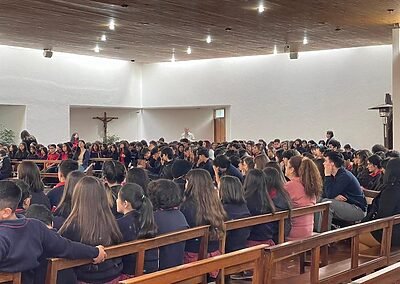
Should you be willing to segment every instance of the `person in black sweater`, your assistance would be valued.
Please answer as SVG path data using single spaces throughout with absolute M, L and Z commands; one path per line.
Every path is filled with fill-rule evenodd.
M 387 164 L 384 177 L 384 186 L 377 197 L 373 201 L 371 211 L 363 221 L 368 221 L 376 219 L 388 217 L 400 214 L 400 158 L 392 158 Z M 382 229 L 371 233 L 367 233 L 360 236 L 360 251 L 366 250 L 372 247 L 379 246 L 382 240 Z M 400 225 L 394 225 L 392 232 L 392 246 L 400 246 Z
M 172 166 L 172 170 L 173 180 L 179 187 L 181 190 L 181 195 L 183 198 L 183 194 L 185 190 L 186 182 L 185 177 L 188 172 L 192 169 L 192 163 L 186 160 L 178 159 L 177 159 Z
M 20 135 L 22 142 L 26 144 L 26 149 L 30 149 L 29 148 L 32 143 L 37 144 L 37 142 L 36 138 L 32 135 L 26 130 L 23 130 Z
M 12 176 L 12 168 L 11 161 L 5 150 L 1 149 L 0 152 L 0 180 L 6 179 Z
M 24 161 L 18 166 L 17 175 L 18 173 L 18 178 L 26 182 L 30 187 L 31 194 L 32 196 L 31 200 L 31 204 L 42 204 L 51 209 L 50 204 L 48 197 L 44 194 L 43 189 L 44 191 L 44 185 L 41 179 L 39 170 L 35 163 L 28 161 Z
M 117 161 L 107 161 L 103 163 L 102 173 L 103 179 L 109 194 L 109 201 L 112 211 L 117 219 L 123 216 L 117 212 L 117 207 L 116 202 L 121 185 L 125 178 L 126 170 L 125 166 L 121 163 Z
M 210 239 L 208 247 L 208 255 L 213 256 L 220 254 L 218 249 L 219 245 L 218 239 L 224 234 L 225 228 L 224 222 L 227 218 L 226 213 L 218 196 L 218 192 L 215 188 L 210 174 L 206 170 L 200 169 L 193 169 L 186 176 L 187 181 L 184 200 L 180 208 L 191 228 L 206 225 L 210 225 Z M 186 242 L 185 251 L 185 263 L 196 261 L 198 258 L 200 243 L 200 239 L 194 239 Z M 218 270 L 209 274 L 214 278 L 218 275 Z
M 21 215 L 25 215 L 26 211 L 30 206 L 31 200 L 31 193 L 28 184 L 22 180 L 15 180 L 15 184 L 20 188 L 21 192 L 21 199 L 15 212 L 16 214 Z
M 71 160 L 63 160 L 60 164 L 58 168 L 58 178 L 59 182 L 53 189 L 48 192 L 47 196 L 50 202 L 51 208 L 53 208 L 57 207 L 61 200 L 63 193 L 66 179 L 69 173 L 73 171 L 78 170 L 79 167 L 77 161 Z
M 227 175 L 231 176 L 235 176 L 239 178 L 242 183 L 244 181 L 243 176 L 238 169 L 233 166 L 227 156 L 221 154 L 216 157 L 216 158 L 213 162 L 213 166 L 215 175 L 215 179 L 218 185 L 221 176 Z
M 119 244 L 124 240 L 109 206 L 106 190 L 101 181 L 95 177 L 85 176 L 77 183 L 72 196 L 72 204 L 71 213 L 66 220 L 58 232 L 63 236 L 73 241 L 80 241 L 88 245 L 98 245 L 109 246 Z M 114 258 L 97 265 L 85 265 L 74 269 L 78 281 L 82 281 L 88 283 L 102 283 L 119 279 L 122 269 L 122 258 Z M 65 274 L 71 273 L 71 271 L 67 271 Z
M 157 231 L 153 213 L 153 207 L 149 198 L 145 195 L 143 190 L 140 185 L 132 183 L 127 183 L 119 191 L 117 202 L 117 211 L 124 215 L 117 220 L 118 225 L 123 237 L 123 241 L 127 242 L 139 239 L 145 239 L 155 237 Z M 150 273 L 158 270 L 158 249 L 153 249 L 145 252 L 145 258 L 144 273 Z M 123 268 L 122 273 L 126 276 L 130 277 L 134 276 L 136 259 L 135 255 L 131 255 L 123 257 Z
M 367 167 L 369 171 L 369 180 L 366 188 L 372 190 L 374 190 L 379 191 L 381 175 L 383 174 L 382 165 L 382 159 L 379 155 L 375 154 L 369 157 L 368 158 Z
M 177 184 L 172 181 L 164 179 L 159 179 L 159 180 L 151 182 L 149 186 L 149 195 L 154 207 L 154 218 L 158 230 L 158 234 L 163 234 L 188 229 L 189 227 L 185 217 L 179 209 L 182 199 L 181 191 Z M 184 256 L 185 242 L 183 242 L 165 246 L 160 248 L 160 255 L 159 260 L 160 266 L 160 270 L 176 266 L 183 264 Z
M 22 160 L 26 159 L 29 153 L 28 154 L 27 146 L 25 142 L 21 142 L 19 145 L 18 150 L 13 158 L 18 160 Z
M 161 149 L 161 161 L 160 178 L 173 180 L 172 171 L 172 166 L 174 162 L 174 154 L 172 148 L 168 147 L 165 147 Z
M 82 171 L 77 170 L 68 174 L 64 187 L 63 194 L 61 198 L 60 202 L 54 212 L 53 227 L 59 230 L 64 223 L 66 219 L 67 219 L 71 212 L 72 204 L 72 197 L 74 189 L 76 185 L 85 175 Z
M 148 196 L 148 187 L 150 180 L 146 171 L 142 168 L 132 168 L 127 172 L 126 176 L 126 180 L 125 178 L 126 183 L 135 183 L 141 186 L 146 196 Z
M 237 177 L 229 176 L 222 177 L 219 185 L 220 195 L 222 200 L 223 206 L 228 216 L 228 220 L 232 220 L 244 218 L 251 216 L 251 215 L 247 207 L 243 189 L 240 181 Z M 246 248 L 247 240 L 250 234 L 250 227 L 234 230 L 227 233 L 225 252 L 227 253 L 238 250 Z
M 198 160 L 196 165 L 195 168 L 201 168 L 207 170 L 210 174 L 213 180 L 214 180 L 215 176 L 215 173 L 213 167 L 213 163 L 211 159 L 209 159 L 209 151 L 207 148 L 201 147 L 197 150 L 197 152 Z
M 15 215 L 15 210 L 21 198 L 21 192 L 17 185 L 10 181 L 0 181 L 0 210 L 2 213 L 0 219 L 0 271 L 12 273 L 17 272 L 22 272 L 22 283 L 27 284 L 33 283 L 34 279 L 34 270 L 38 267 L 42 255 L 46 255 L 50 257 L 77 259 L 93 258 L 95 264 L 102 262 L 105 257 L 104 247 L 98 246 L 97 248 L 76 242 L 72 242 L 60 236 L 57 232 L 50 230 L 40 221 Z
M 37 154 L 37 150 L 36 146 L 32 144 L 29 149 L 29 153 L 28 154 L 27 159 L 31 160 L 35 160 L 39 159 L 39 156 Z

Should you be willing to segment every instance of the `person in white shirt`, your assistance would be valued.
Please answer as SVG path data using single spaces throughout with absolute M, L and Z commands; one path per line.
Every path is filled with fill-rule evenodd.
M 194 134 L 190 132 L 189 128 L 184 128 L 184 132 L 181 135 L 181 139 L 188 139 L 190 141 L 194 141 L 195 139 L 194 135 L 192 135 Z

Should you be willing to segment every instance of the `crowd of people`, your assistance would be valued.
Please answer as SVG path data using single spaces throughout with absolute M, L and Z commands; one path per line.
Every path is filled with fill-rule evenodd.
M 0 179 L 8 179 L 0 182 L 0 271 L 9 272 L 22 271 L 27 283 L 43 283 L 46 270 L 46 257 L 94 258 L 93 264 L 61 272 L 60 283 L 114 283 L 134 276 L 135 255 L 112 259 L 105 259 L 104 247 L 138 239 L 147 239 L 158 235 L 203 225 L 210 225 L 209 256 L 219 255 L 219 239 L 225 232 L 225 221 L 309 206 L 325 200 L 331 201 L 329 223 L 332 228 L 400 214 L 400 153 L 377 144 L 370 149 L 354 150 L 348 143 L 342 148 L 341 143 L 335 139 L 332 131 L 326 132 L 326 140 L 314 141 L 297 139 L 293 141 L 237 141 L 218 143 L 207 141 L 190 141 L 186 138 L 168 143 L 161 137 L 158 141 L 120 142 L 116 144 L 86 143 L 75 132 L 68 143 L 41 145 L 27 131 L 21 134 L 22 142 L 18 145 L 0 145 Z M 201 241 L 194 239 L 189 241 L 147 251 L 145 255 L 145 274 L 197 260 Z M 227 234 L 226 253 L 261 244 L 274 245 L 278 242 L 279 228 L 277 221 L 232 231 Z M 286 240 L 297 240 L 310 237 L 314 230 L 319 230 L 319 216 L 307 215 L 286 220 L 284 233 Z M 60 182 L 45 195 L 40 169 L 31 159 L 62 160 L 59 165 L 54 165 Z M 379 245 L 382 238 L 381 232 L 360 236 L 360 250 Z M 99 177 L 87 176 L 83 173 L 91 158 L 112 158 L 108 161 L 94 163 L 100 173 Z M 378 191 L 378 196 L 368 207 L 362 188 Z M 17 179 L 9 180 L 12 171 L 11 160 L 22 160 L 17 169 Z M 400 246 L 400 228 L 394 226 L 392 243 Z M 232 276 L 236 280 L 251 277 L 247 272 Z M 210 274 L 210 278 L 217 277 L 217 271 Z

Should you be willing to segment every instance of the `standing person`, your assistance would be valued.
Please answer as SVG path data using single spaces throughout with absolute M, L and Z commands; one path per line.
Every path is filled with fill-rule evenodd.
M 329 200 L 333 202 L 330 204 L 329 221 L 329 226 L 333 218 L 347 222 L 353 222 L 360 221 L 364 218 L 367 206 L 366 200 L 361 188 L 360 184 L 353 174 L 344 168 L 344 159 L 341 153 L 330 151 L 325 153 L 324 172 L 325 170 L 324 197 L 323 201 Z
M 118 244 L 123 241 L 122 235 L 115 219 L 109 207 L 106 191 L 100 180 L 94 177 L 86 176 L 79 181 L 76 186 L 72 198 L 72 206 L 71 213 L 66 220 L 59 231 L 62 236 L 73 241 L 79 241 L 85 244 L 93 246 L 101 245 L 106 246 L 110 246 Z M 85 265 L 74 269 L 78 281 L 89 283 L 103 283 L 111 281 L 118 281 L 122 270 L 122 258 L 114 258 L 97 265 Z
M 79 140 L 78 147 L 75 152 L 73 159 L 77 161 L 79 166 L 79 170 L 84 171 L 89 165 L 90 154 L 86 147 L 85 141 L 81 140 Z
M 219 238 L 222 237 L 225 231 L 225 227 L 226 213 L 218 196 L 218 192 L 214 187 L 213 182 L 209 173 L 202 169 L 193 169 L 186 176 L 186 180 L 187 180 L 184 200 L 181 206 L 181 211 L 185 216 L 188 223 L 191 228 L 206 225 L 210 225 L 210 239 L 208 247 L 208 256 L 214 256 L 219 255 Z M 200 239 L 186 240 L 185 255 L 185 263 L 193 262 L 198 260 L 200 245 Z M 218 274 L 218 270 L 210 273 L 211 278 L 216 278 Z
M 25 143 L 26 145 L 26 147 L 28 150 L 31 144 L 32 143 L 38 144 L 36 139 L 33 135 L 29 134 L 30 133 L 26 130 L 23 130 L 20 135 L 21 139 L 21 141 Z
M 284 185 L 290 197 L 294 208 L 309 206 L 315 205 L 322 192 L 322 180 L 317 167 L 313 161 L 307 158 L 300 156 L 294 156 L 289 161 L 286 168 L 286 176 L 291 180 Z M 289 240 L 303 239 L 312 236 L 314 219 L 313 213 L 308 215 L 292 218 L 292 227 L 288 239 Z
M 124 164 L 127 169 L 128 167 L 131 162 L 131 153 L 129 150 L 129 146 L 127 142 L 128 141 L 122 141 L 119 145 L 120 150 L 119 151 L 119 161 L 123 164 Z
M 326 133 L 326 140 L 325 145 L 329 145 L 328 144 L 330 141 L 334 136 L 334 134 L 332 130 L 328 130 Z
M 78 147 L 79 142 L 80 138 L 79 140 L 79 135 L 76 131 L 75 133 L 73 133 L 71 137 L 70 142 L 72 146 L 72 149 L 75 151 Z
M 181 135 L 181 139 L 186 139 L 190 141 L 194 141 L 195 139 L 194 134 L 190 132 L 190 129 L 188 128 L 184 128 L 184 132 Z

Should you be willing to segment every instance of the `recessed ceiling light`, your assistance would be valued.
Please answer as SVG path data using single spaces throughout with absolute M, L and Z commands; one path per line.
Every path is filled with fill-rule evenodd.
M 232 29 L 231 27 L 227 27 L 226 26 L 225 31 L 229 32 L 233 30 Z
M 304 36 L 303 41 L 303 45 L 307 45 L 308 44 L 308 40 L 307 36 Z
M 132 59 L 129 61 L 134 62 L 135 62 L 135 59 Z
M 341 31 L 342 29 L 340 27 L 336 27 L 335 31 Z
M 274 45 L 274 47 L 273 54 L 276 55 L 278 54 L 277 47 L 277 45 Z
M 387 12 L 391 14 L 396 10 L 394 9 L 390 8 L 392 9 L 387 9 Z
M 211 35 L 208 35 L 206 39 L 206 41 L 208 44 L 212 42 Z
M 106 41 L 107 39 L 106 35 L 104 33 L 101 37 L 101 41 Z
M 259 5 L 257 9 L 259 13 L 263 13 L 265 10 L 265 8 L 263 4 L 262 3 L 260 4 Z
M 127 8 L 129 5 L 125 3 L 124 3 L 120 5 L 122 6 L 120 7 Z
M 109 25 L 109 29 L 111 30 L 115 30 L 115 23 L 113 19 L 111 19 Z
M 192 50 L 190 46 L 188 46 L 187 51 L 186 51 L 189 56 L 192 52 Z
M 98 45 L 96 43 L 95 49 L 94 47 L 94 52 L 99 53 L 100 51 L 100 49 Z

